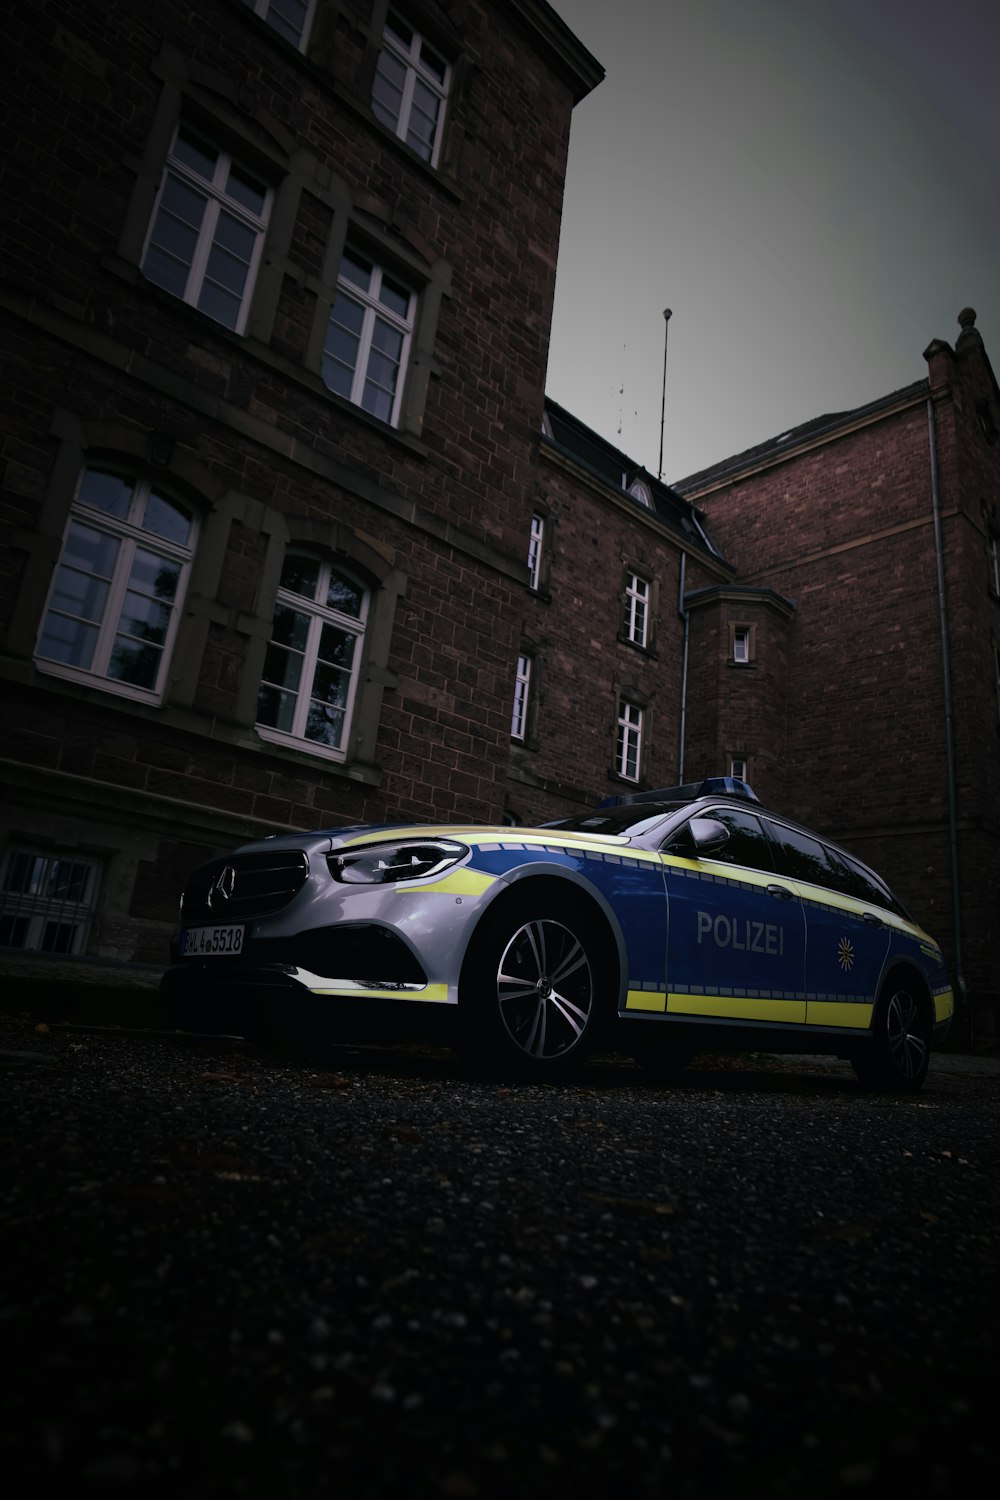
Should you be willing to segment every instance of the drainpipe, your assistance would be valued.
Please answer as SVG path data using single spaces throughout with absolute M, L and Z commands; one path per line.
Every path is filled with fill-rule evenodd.
M 958 857 L 957 808 L 954 754 L 954 723 L 947 618 L 938 472 L 938 461 L 933 398 L 929 396 L 927 402 L 931 491 L 936 559 L 939 623 L 941 646 L 946 756 L 949 832 L 956 974 L 959 1002 L 965 1004 L 966 990 L 963 969 L 961 908 Z
M 682 551 L 680 561 L 678 604 L 678 616 L 683 622 L 682 670 L 680 700 L 678 765 L 678 784 L 684 784 L 686 709 L 690 627 L 690 613 L 684 606 L 686 571 L 686 553 Z

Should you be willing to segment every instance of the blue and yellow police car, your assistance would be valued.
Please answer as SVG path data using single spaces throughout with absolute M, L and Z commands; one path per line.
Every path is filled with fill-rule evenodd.
M 477 1068 L 542 1079 L 567 1076 L 599 1042 L 629 1052 L 651 1070 L 668 1075 L 700 1051 L 755 1050 L 833 1054 L 849 1058 L 861 1082 L 873 1088 L 905 1092 L 922 1086 L 932 1045 L 945 1039 L 953 1012 L 953 994 L 942 953 L 878 875 L 846 850 L 764 807 L 743 781 L 717 779 L 614 799 L 580 815 L 535 828 L 496 826 L 357 826 L 274 837 L 244 846 L 196 871 L 183 893 L 174 957 L 162 987 L 180 1025 L 253 1034 L 261 1027 L 332 1031 L 359 1012 L 382 1019 L 416 1008 L 450 1018 L 460 1052 Z

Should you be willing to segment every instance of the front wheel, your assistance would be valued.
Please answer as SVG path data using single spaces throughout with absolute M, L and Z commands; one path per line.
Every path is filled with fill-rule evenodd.
M 859 1080 L 868 1088 L 890 1092 L 915 1092 L 921 1088 L 928 1069 L 930 1049 L 930 1024 L 927 1008 L 904 981 L 889 987 L 880 999 L 876 1008 L 871 1037 L 867 1045 L 852 1057 L 852 1065 Z
M 565 1076 L 583 1061 L 594 1044 L 604 967 L 600 942 L 585 918 L 570 908 L 550 899 L 542 905 L 509 904 L 487 918 L 475 938 L 462 972 L 459 1000 L 461 1050 L 467 1062 L 492 1074 L 506 1072 L 537 1079 Z

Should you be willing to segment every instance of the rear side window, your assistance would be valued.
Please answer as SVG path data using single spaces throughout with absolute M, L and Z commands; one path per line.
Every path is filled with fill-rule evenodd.
M 820 841 L 796 829 L 767 820 L 768 829 L 776 845 L 776 856 L 780 872 L 792 878 L 820 885 L 837 888 L 838 882 L 824 846 Z
M 905 915 L 903 909 L 888 890 L 868 871 L 840 851 L 827 850 L 837 874 L 836 888 L 843 892 L 869 904 L 896 911 L 901 915 Z

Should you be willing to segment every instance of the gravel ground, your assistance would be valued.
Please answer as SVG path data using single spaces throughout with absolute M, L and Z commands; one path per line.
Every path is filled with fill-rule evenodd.
M 700 1059 L 676 1087 L 655 1087 L 626 1061 L 598 1058 L 572 1087 L 482 1085 L 464 1080 L 447 1052 L 351 1049 L 296 1063 L 234 1044 L 11 1025 L 0 1033 L 0 1133 L 5 1143 L 3 1341 L 13 1388 L 4 1406 L 5 1471 L 21 1475 L 18 1497 L 48 1486 L 70 1493 L 200 1497 L 451 1497 L 634 1496 L 639 1500 L 868 1495 L 901 1485 L 913 1496 L 953 1496 L 996 1483 L 1000 1075 L 936 1072 L 916 1099 L 866 1096 L 843 1070 L 796 1061 Z

